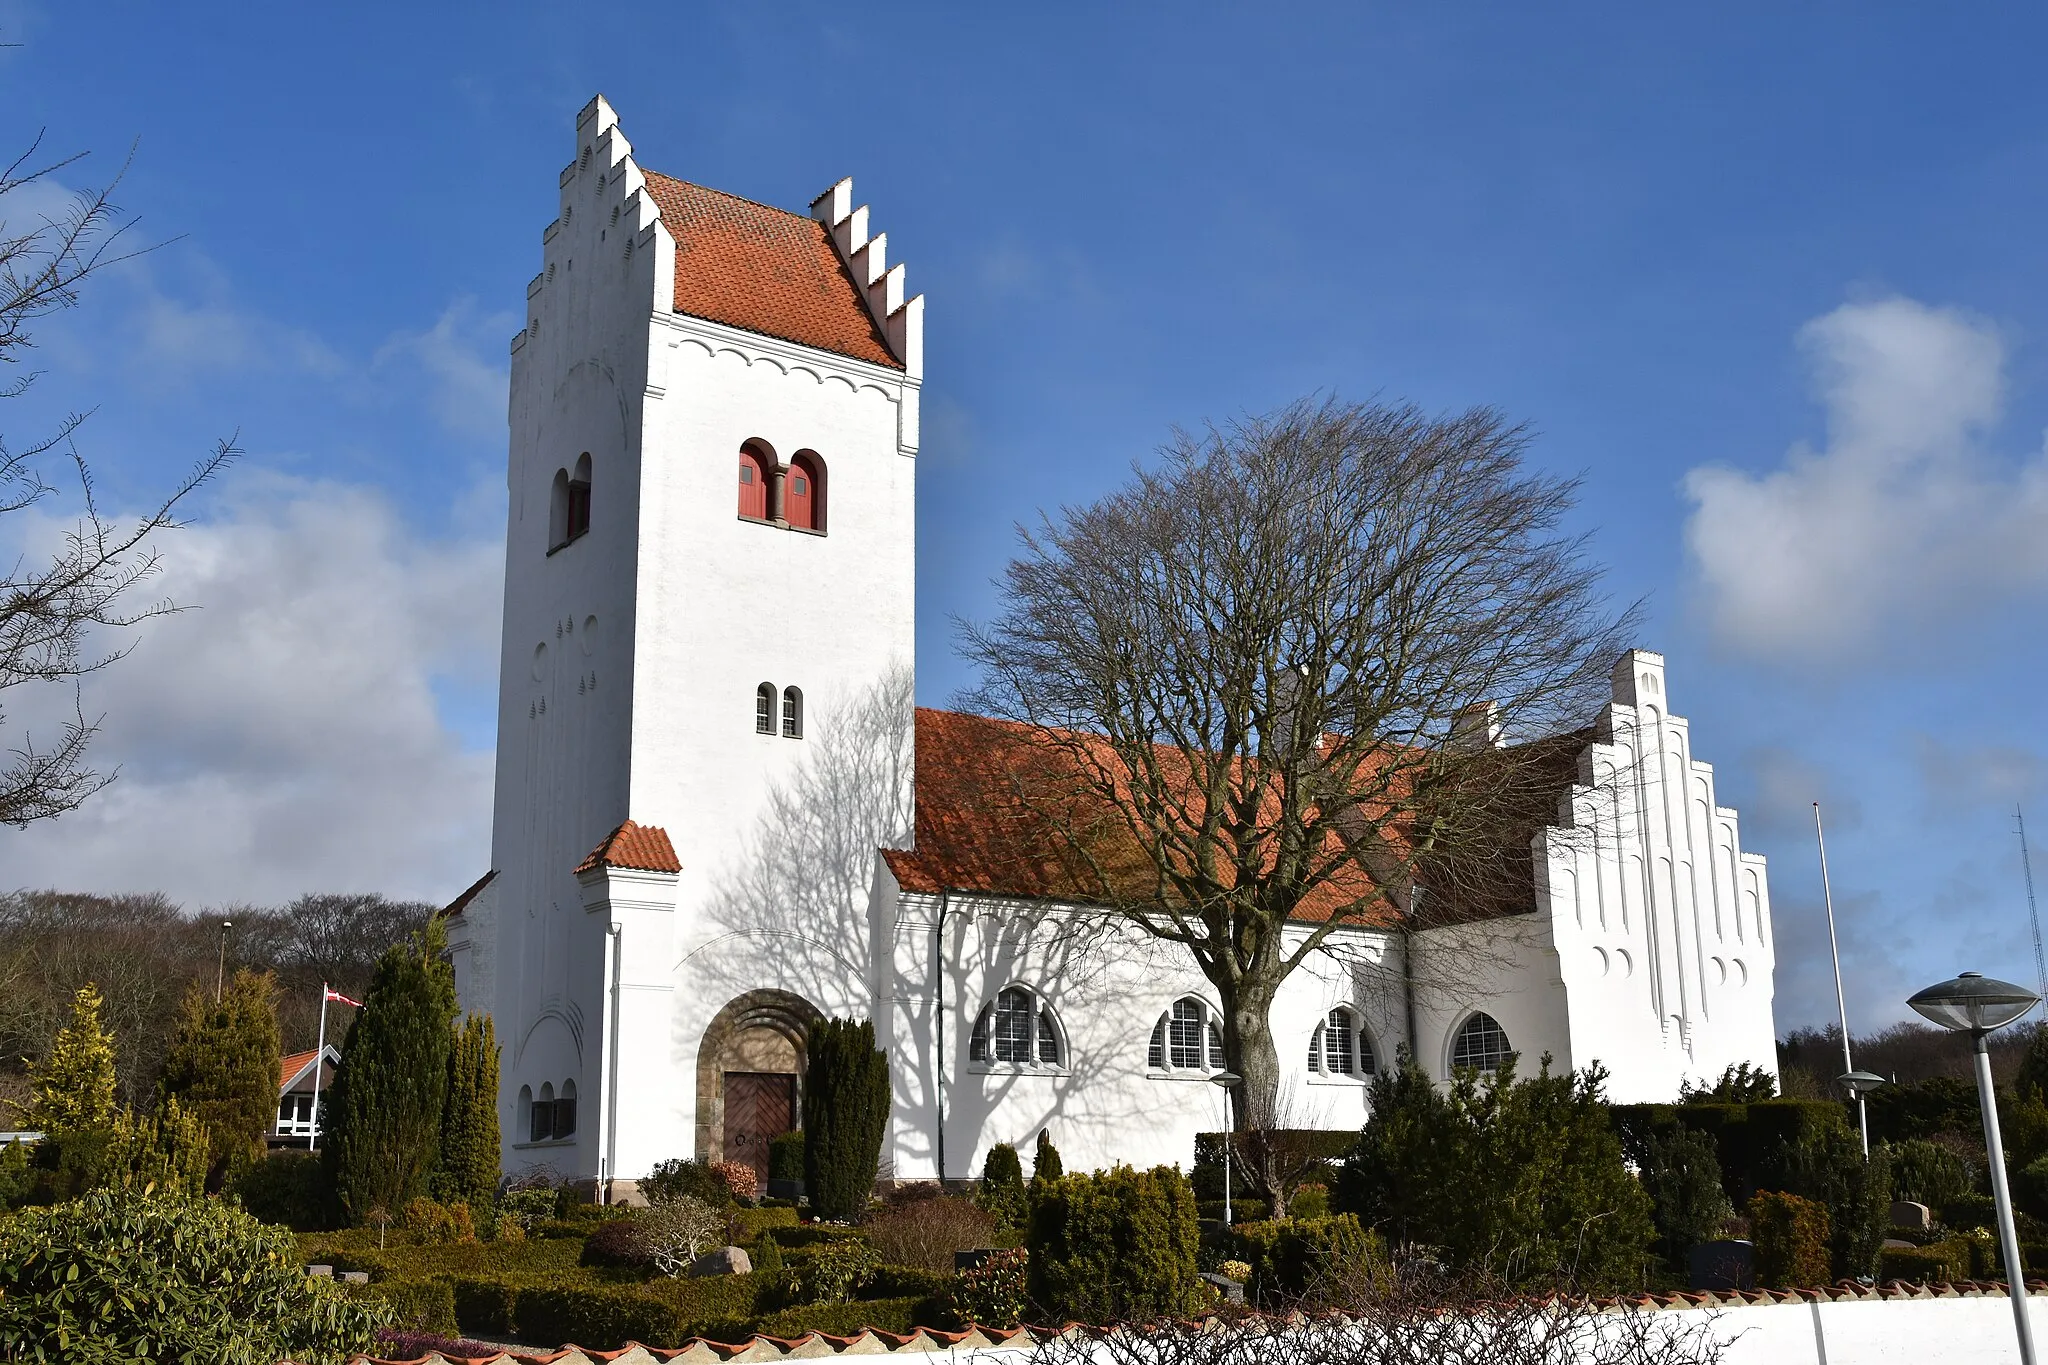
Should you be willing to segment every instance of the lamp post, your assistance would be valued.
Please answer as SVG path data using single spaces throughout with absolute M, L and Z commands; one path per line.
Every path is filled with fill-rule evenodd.
M 1852 1070 L 1836 1079 L 1842 1085 L 1857 1104 L 1863 1155 L 1867 1162 L 1869 1155 L 1867 1112 L 1864 1096 L 1887 1082 L 1884 1077 L 1865 1071 Z
M 2021 1018 L 2041 1000 L 2034 993 L 2016 985 L 1968 972 L 1915 994 L 1906 1002 L 1926 1019 L 1948 1030 L 1969 1033 L 1973 1040 L 1977 1082 L 2002 1250 L 2005 1259 L 2022 1365 L 2036 1365 L 2024 1279 L 2002 1149 L 1987 1042 L 1988 1034 Z
M 1224 1223 L 1227 1229 L 1232 1223 L 1231 1194 L 1231 1171 L 1234 1155 L 1234 1131 L 1232 1123 L 1231 1089 L 1243 1079 L 1240 1075 L 1226 1070 L 1210 1076 L 1211 1082 L 1223 1090 L 1225 1104 L 1223 1189 L 1224 1197 Z
M 217 961 L 216 1004 L 220 1003 L 223 994 L 225 949 L 233 926 L 231 921 L 224 919 L 220 924 L 221 931 Z

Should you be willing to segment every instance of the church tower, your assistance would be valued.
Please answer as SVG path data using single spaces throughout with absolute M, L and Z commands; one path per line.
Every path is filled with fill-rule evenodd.
M 602 96 L 584 108 L 512 352 L 508 513 L 492 873 L 460 901 L 450 923 L 463 1008 L 493 1014 L 500 1046 L 504 1170 L 547 1167 L 565 1178 L 624 1186 L 667 1157 L 762 1158 L 723 1110 L 793 1105 L 803 1025 L 820 1014 L 868 1015 L 872 1002 L 865 937 L 876 849 L 909 837 L 915 475 L 923 311 L 843 180 L 796 214 L 644 170 Z

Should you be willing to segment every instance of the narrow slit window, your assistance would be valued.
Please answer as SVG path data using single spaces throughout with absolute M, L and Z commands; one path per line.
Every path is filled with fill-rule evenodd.
M 795 739 L 803 737 L 803 699 L 800 689 L 792 686 L 784 689 L 782 699 L 782 737 Z
M 762 682 L 757 689 L 756 698 L 756 730 L 758 734 L 771 735 L 775 732 L 776 690 L 771 682 Z

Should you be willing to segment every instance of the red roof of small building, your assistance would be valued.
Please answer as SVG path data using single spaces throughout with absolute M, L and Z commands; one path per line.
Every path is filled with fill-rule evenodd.
M 680 873 L 681 866 L 667 832 L 660 827 L 642 826 L 628 819 L 604 838 L 574 869 L 577 876 L 604 866 L 633 870 L 671 873 Z
M 466 908 L 497 875 L 497 871 L 493 870 L 486 873 L 463 892 L 441 912 L 441 918 L 453 918 L 461 916 Z
M 865 301 L 863 292 L 841 259 L 827 228 L 814 219 L 653 172 L 645 172 L 645 185 L 676 245 L 674 311 L 897 369 L 904 365 L 890 350 Z
M 281 1092 L 293 1083 L 303 1071 L 309 1068 L 314 1059 L 318 1054 L 318 1048 L 284 1056 L 280 1061 L 280 1071 L 279 1088 Z

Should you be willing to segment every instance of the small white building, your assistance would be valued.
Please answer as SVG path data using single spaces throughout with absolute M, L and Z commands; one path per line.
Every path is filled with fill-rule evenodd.
M 507 555 L 492 868 L 449 912 L 462 1004 L 493 1014 L 503 1049 L 504 1167 L 611 1184 L 619 1197 L 659 1159 L 689 1155 L 766 1164 L 766 1141 L 795 1122 L 805 1026 L 822 1015 L 875 1019 L 896 1086 L 885 1173 L 914 1180 L 977 1174 L 989 1146 L 1050 1133 L 1071 1168 L 1191 1160 L 1194 1134 L 1222 1123 L 1211 991 L 1179 950 L 1105 924 L 1058 885 L 988 855 L 989 811 L 962 779 L 996 750 L 994 720 L 913 707 L 913 576 L 923 307 L 843 180 L 800 216 L 643 170 L 602 98 L 583 109 L 512 357 Z M 1284 989 L 1273 1020 L 1288 1071 L 1284 1118 L 1301 1126 L 1357 1128 L 1370 1074 L 1405 1045 L 1437 1076 L 1514 1051 L 1564 1067 L 1604 1064 L 1616 1099 L 1661 1099 L 1738 1061 L 1775 1073 L 1770 916 L 1766 878 L 1666 699 L 1663 659 L 1638 650 L 1617 661 L 1612 701 L 1560 765 L 1555 823 L 1531 831 L 1529 886 L 1506 916 L 1403 939 L 1395 926 L 1348 927 Z
M 279 1097 L 278 1113 L 268 1138 L 270 1146 L 307 1145 L 316 1137 L 318 1099 L 331 1090 L 340 1061 L 339 1049 L 332 1043 L 323 1048 L 285 1055 L 280 1060 Z

